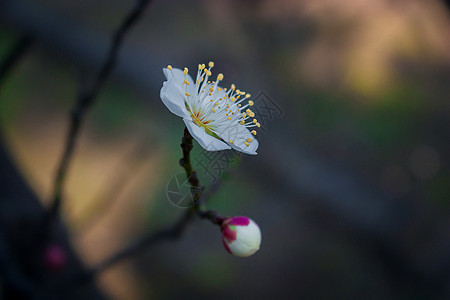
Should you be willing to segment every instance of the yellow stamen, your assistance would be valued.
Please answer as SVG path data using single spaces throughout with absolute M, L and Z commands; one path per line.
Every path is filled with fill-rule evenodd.
M 185 67 L 183 73 L 185 76 L 188 72 L 188 68 L 186 67 Z
M 233 140 L 229 140 L 230 143 L 233 144 L 234 144 L 234 141 Z
M 244 144 L 248 147 L 249 147 L 249 143 L 248 142 L 244 142 Z
M 245 98 L 250 98 L 252 96 L 249 94 L 247 94 L 246 93 Z
M 254 130 L 252 130 L 251 133 L 256 136 L 257 132 Z
M 253 106 L 254 104 L 255 103 L 251 100 L 248 102 L 249 106 Z
M 214 68 L 214 62 L 212 61 L 210 61 L 208 65 L 208 66 L 212 68 L 213 66 Z
M 217 80 L 219 81 L 223 80 L 224 76 L 221 72 L 219 75 L 218 73 Z

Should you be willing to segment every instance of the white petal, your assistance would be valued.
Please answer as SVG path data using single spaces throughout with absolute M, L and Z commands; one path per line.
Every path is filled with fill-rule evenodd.
M 181 117 L 184 117 L 189 115 L 185 105 L 185 86 L 183 86 L 184 76 L 183 72 L 180 70 L 175 68 L 171 71 L 164 67 L 163 71 L 167 79 L 163 84 L 160 94 L 161 99 L 168 109 L 173 113 Z M 186 78 L 190 83 L 187 87 L 187 91 L 190 92 L 192 91 L 193 80 L 187 73 Z
M 250 221 L 249 225 L 245 226 L 236 226 L 237 234 L 237 239 L 242 241 L 249 246 L 256 249 L 259 249 L 261 242 L 261 232 L 258 226 L 254 221 L 250 220 Z
M 233 140 L 234 142 L 233 144 L 229 143 L 231 147 L 237 150 L 247 154 L 256 155 L 257 153 L 256 151 L 259 145 L 258 141 L 256 139 L 246 127 L 242 125 L 237 125 L 224 130 L 218 134 L 222 139 L 226 141 Z M 248 138 L 252 140 L 249 142 L 249 146 L 246 146 L 245 143 Z
M 195 124 L 189 119 L 190 117 L 189 118 L 185 118 L 183 119 L 190 133 L 197 141 L 203 148 L 209 151 L 218 151 L 228 149 L 232 149 L 227 144 L 212 136 L 206 133 L 204 129 L 200 127 Z
M 260 248 L 256 248 L 247 244 L 241 240 L 237 239 L 236 240 L 231 242 L 232 243 L 227 243 L 228 246 L 232 254 L 239 257 L 246 257 L 250 256 L 256 252 Z

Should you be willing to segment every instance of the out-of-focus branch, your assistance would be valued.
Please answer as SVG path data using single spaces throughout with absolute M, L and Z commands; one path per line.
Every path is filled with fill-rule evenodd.
M 137 21 L 144 11 L 147 6 L 151 1 L 149 0 L 139 0 L 133 9 L 125 18 L 113 35 L 112 42 L 105 60 L 92 85 L 87 89 L 81 91 L 79 95 L 76 103 L 71 113 L 71 120 L 66 140 L 64 152 L 58 167 L 54 183 L 53 199 L 52 206 L 50 210 L 50 215 L 55 215 L 58 211 L 61 204 L 62 191 L 66 175 L 75 146 L 76 141 L 86 113 L 93 103 L 96 97 L 111 73 L 116 63 L 119 50 L 126 34 Z
M 7 75 L 10 71 L 21 58 L 26 54 L 33 44 L 34 40 L 29 34 L 25 34 L 16 41 L 16 42 L 7 53 L 3 59 L 0 64 L 0 84 Z

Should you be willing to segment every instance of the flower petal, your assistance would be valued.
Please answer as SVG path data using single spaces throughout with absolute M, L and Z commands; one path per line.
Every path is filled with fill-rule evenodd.
M 214 137 L 206 133 L 204 129 L 194 124 L 191 119 L 185 118 L 183 120 L 185 123 L 190 133 L 197 141 L 203 148 L 209 151 L 218 151 L 222 150 L 231 149 L 231 147 L 225 143 Z
M 237 125 L 217 133 L 219 137 L 226 141 L 232 140 L 235 142 L 229 144 L 232 148 L 247 154 L 256 155 L 257 153 L 256 151 L 259 145 L 258 141 L 255 138 L 245 126 L 241 125 Z M 247 143 L 250 145 L 248 146 L 245 144 L 248 138 L 252 141 Z
M 183 72 L 180 70 L 175 68 L 171 71 L 164 67 L 163 71 L 167 79 L 168 80 L 163 83 L 163 87 L 161 88 L 160 95 L 161 99 L 168 109 L 173 113 L 181 117 L 189 116 L 189 114 L 186 108 L 185 99 L 185 87 L 183 87 L 184 77 L 185 79 Z M 188 92 L 192 91 L 193 81 L 191 77 L 187 73 L 186 78 L 191 85 L 187 85 L 187 90 Z

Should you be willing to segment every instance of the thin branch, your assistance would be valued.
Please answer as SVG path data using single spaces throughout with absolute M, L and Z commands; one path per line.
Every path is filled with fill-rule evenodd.
M 209 220 L 214 224 L 220 226 L 225 219 L 212 210 L 207 210 L 201 204 L 205 199 L 205 195 L 209 193 L 202 194 L 200 187 L 200 183 L 196 174 L 192 167 L 190 159 L 190 153 L 193 147 L 192 141 L 193 139 L 186 127 L 183 135 L 181 146 L 183 153 L 183 157 L 180 162 L 186 172 L 187 177 L 195 192 L 193 194 L 195 198 L 193 202 L 195 204 L 184 214 L 180 218 L 175 224 L 159 231 L 144 236 L 107 259 L 89 272 L 87 279 L 89 280 L 109 267 L 126 258 L 130 257 L 151 246 L 161 241 L 169 239 L 174 239 L 180 237 L 196 213 L 200 218 Z
M 84 119 L 85 114 L 92 105 L 96 97 L 111 73 L 116 64 L 119 51 L 124 39 L 125 35 L 138 20 L 151 0 L 139 0 L 133 9 L 125 18 L 114 34 L 110 48 L 106 58 L 92 85 L 89 89 L 81 91 L 78 97 L 76 104 L 71 113 L 71 120 L 66 140 L 64 152 L 57 171 L 54 183 L 54 187 L 52 201 L 52 206 L 50 210 L 50 215 L 56 215 L 61 204 L 62 191 L 67 172 L 75 146 L 78 135 Z
M 29 34 L 25 34 L 17 40 L 5 56 L 0 65 L 0 83 L 20 60 L 30 49 L 34 42 L 34 40 Z

